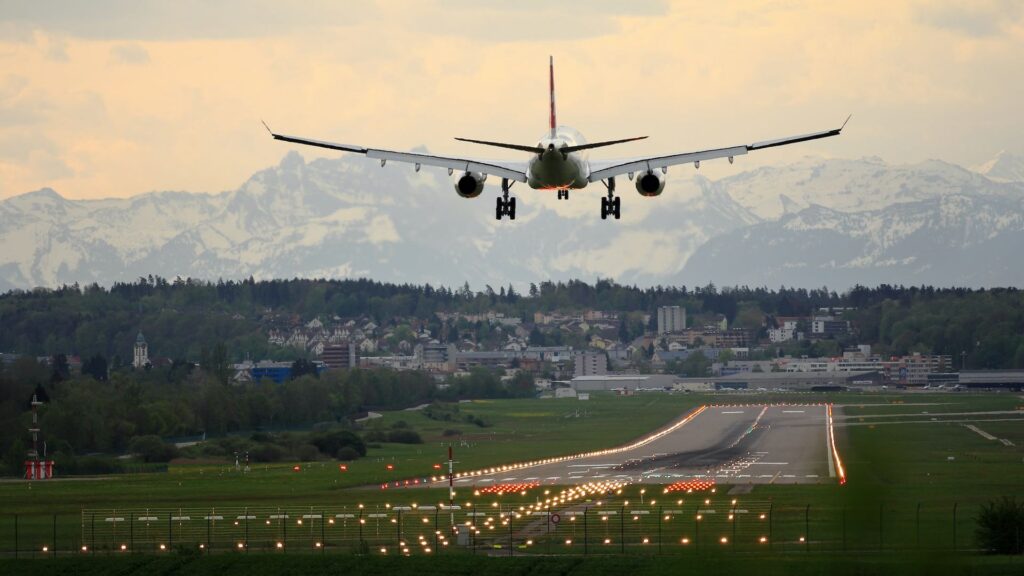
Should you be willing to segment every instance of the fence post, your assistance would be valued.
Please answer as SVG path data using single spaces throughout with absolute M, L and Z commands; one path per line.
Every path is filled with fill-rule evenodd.
M 736 512 L 736 508 L 734 503 L 732 510 L 732 534 L 731 547 L 735 547 L 737 526 L 739 516 Z
M 621 506 L 620 509 L 620 553 L 624 553 L 624 547 L 625 543 L 624 534 L 624 506 Z
M 19 555 L 19 521 L 18 514 L 14 514 L 14 523 L 15 547 L 14 551 L 15 559 L 17 559 Z
M 921 504 L 922 503 L 918 502 L 916 507 L 915 520 L 916 544 L 916 548 L 920 549 L 920 516 Z
M 550 535 L 551 529 L 551 512 L 549 507 L 546 512 L 546 523 L 545 538 L 547 543 L 546 546 L 546 553 L 550 555 L 551 539 Z M 511 544 L 511 535 L 510 537 L 510 546 Z
M 584 540 L 584 551 L 585 557 L 588 553 L 588 533 L 587 514 L 589 508 L 585 507 L 583 513 Z
M 883 550 L 884 536 L 884 503 L 880 502 L 879 505 L 879 551 Z
M 244 539 L 245 553 L 248 554 L 250 545 L 249 540 L 249 516 L 247 506 L 244 510 L 245 517 L 244 532 Z
M 955 502 L 953 508 L 953 520 L 952 529 L 953 535 L 953 551 L 955 552 L 957 549 L 957 528 L 956 524 L 957 520 L 957 512 L 958 504 L 959 503 Z
M 128 511 L 129 519 L 129 525 L 130 529 L 129 540 L 129 553 L 134 555 L 134 513 L 130 510 Z
M 699 552 L 700 548 L 699 546 L 700 544 L 700 531 L 699 529 L 700 523 L 699 504 L 698 507 L 698 514 L 695 515 L 695 530 L 694 549 Z
M 809 518 L 810 504 L 807 504 L 805 508 L 805 551 L 809 551 L 810 536 L 809 529 Z
M 53 515 L 52 536 L 52 557 L 56 558 L 57 554 L 57 515 L 55 514 Z
M 509 557 L 515 556 L 514 555 L 513 530 L 512 519 L 513 521 L 512 508 L 510 507 L 509 511 L 506 518 L 508 523 L 509 547 Z M 550 508 L 548 511 L 548 530 L 550 534 Z M 550 543 L 550 537 L 549 540 L 549 545 Z M 500 509 L 499 514 L 500 516 Z
M 172 519 L 173 513 L 172 511 L 168 510 L 168 550 L 173 550 L 173 523 Z
M 402 519 L 402 511 L 398 509 L 397 514 L 397 523 L 396 528 L 397 542 L 399 551 L 403 550 L 402 549 L 402 537 L 401 533 Z
M 208 512 L 206 517 L 207 523 L 206 553 L 210 555 L 211 541 L 211 525 L 212 511 Z
M 440 554 L 439 541 L 438 515 L 439 511 L 439 507 L 435 507 L 434 516 L 434 521 L 435 535 L 434 540 L 435 542 L 434 547 L 435 553 Z
M 663 507 L 659 506 L 658 511 L 658 554 L 661 555 L 662 553 L 662 525 L 663 517 L 662 513 Z
M 363 510 L 364 509 L 360 508 L 358 518 L 359 540 L 359 548 L 361 552 L 365 548 L 364 544 L 363 531 L 363 521 L 364 523 L 363 514 Z
M 769 550 L 772 551 L 773 549 L 773 520 L 774 516 L 773 513 L 773 509 L 774 503 L 770 501 L 769 506 L 768 516 L 769 524 L 769 536 L 768 534 Z
M 322 510 L 321 515 L 321 536 L 320 545 L 321 553 L 324 554 L 326 547 L 325 533 L 326 517 L 326 512 Z M 435 544 L 435 550 L 436 548 L 436 542 Z
M 841 518 L 842 526 L 842 548 L 844 552 L 847 550 L 846 514 L 846 510 L 845 505 L 842 509 L 842 514 Z
M 91 547 L 90 551 L 92 555 L 95 555 L 95 511 L 91 515 L 91 524 L 90 528 L 91 534 Z

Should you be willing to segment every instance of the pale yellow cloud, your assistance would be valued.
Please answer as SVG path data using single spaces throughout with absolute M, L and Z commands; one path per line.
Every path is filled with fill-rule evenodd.
M 125 196 L 156 189 L 215 191 L 233 188 L 255 171 L 278 161 L 290 146 L 270 140 L 258 122 L 263 117 L 277 130 L 345 142 L 402 149 L 426 144 L 432 151 L 499 157 L 502 153 L 452 141 L 454 135 L 532 143 L 545 128 L 547 55 L 555 54 L 560 121 L 577 127 L 593 140 L 644 134 L 651 139 L 593 155 L 625 156 L 719 146 L 831 127 L 851 112 L 856 116 L 843 137 L 744 157 L 734 166 L 712 163 L 701 171 L 716 177 L 763 163 L 788 161 L 807 154 L 846 156 L 878 155 L 896 162 L 936 157 L 970 166 L 1003 148 L 1024 150 L 1024 121 L 1017 107 L 1024 98 L 1024 28 L 1013 3 L 959 4 L 872 2 L 752 2 L 646 4 L 634 14 L 621 12 L 618 3 L 602 3 L 588 16 L 588 4 L 526 3 L 526 8 L 506 9 L 499 4 L 384 3 L 361 9 L 306 4 L 293 15 L 259 13 L 283 3 L 258 3 L 220 35 L 216 26 L 204 25 L 193 32 L 173 18 L 173 3 L 161 4 L 162 21 L 140 13 L 107 22 L 100 18 L 80 20 L 19 12 L 0 37 L 0 198 L 50 185 L 70 198 Z M 304 148 L 306 158 L 337 154 Z M 278 18 L 281 27 L 267 26 L 263 16 Z M 958 9 L 976 15 L 957 20 Z

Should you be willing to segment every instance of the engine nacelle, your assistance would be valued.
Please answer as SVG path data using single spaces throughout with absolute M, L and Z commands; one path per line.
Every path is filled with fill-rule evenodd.
M 635 185 L 638 192 L 643 196 L 648 197 L 652 197 L 660 195 L 664 189 L 665 185 L 665 180 L 664 175 L 656 171 L 647 171 L 636 174 Z
M 476 198 L 482 193 L 487 175 L 476 172 L 464 172 L 456 178 L 454 185 L 456 191 L 461 198 Z

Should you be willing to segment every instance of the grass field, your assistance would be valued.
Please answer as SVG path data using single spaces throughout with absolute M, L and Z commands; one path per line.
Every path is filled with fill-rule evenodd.
M 954 536 L 959 550 L 973 547 L 974 514 L 982 503 L 1005 494 L 1024 498 L 1024 421 L 1009 420 L 1016 416 L 979 413 L 1017 410 L 1024 402 L 1020 396 L 1007 394 L 892 394 L 772 395 L 639 395 L 627 398 L 595 393 L 587 403 L 575 400 L 510 400 L 461 404 L 461 412 L 477 415 L 493 425 L 486 428 L 431 420 L 418 411 L 387 412 L 377 425 L 387 426 L 401 420 L 424 435 L 424 445 L 386 444 L 341 472 L 337 463 L 307 463 L 297 472 L 288 465 L 255 466 L 249 474 L 240 474 L 229 463 L 172 465 L 168 473 L 38 482 L 0 482 L 0 548 L 11 549 L 14 529 L 11 515 L 19 514 L 19 541 L 37 556 L 40 542 L 52 542 L 54 514 L 58 540 L 66 550 L 78 546 L 83 530 L 81 509 L 209 507 L 241 506 L 352 510 L 361 502 L 368 509 L 382 508 L 385 504 L 430 503 L 447 499 L 445 490 L 381 490 L 373 486 L 385 480 L 430 475 L 447 454 L 443 430 L 456 427 L 464 433 L 455 448 L 459 468 L 467 469 L 612 446 L 648 433 L 702 403 L 833 401 L 844 406 L 837 412 L 837 441 L 850 481 L 845 485 L 761 485 L 741 498 L 750 509 L 770 506 L 777 521 L 776 552 L 804 550 L 798 538 L 809 529 L 816 549 L 839 553 L 843 546 L 885 555 L 887 550 L 952 549 Z M 970 419 L 988 434 L 1011 441 L 1013 446 L 987 439 L 954 420 Z M 653 533 L 654 526 L 646 516 L 630 529 L 635 536 Z M 500 503 L 505 506 L 534 501 L 535 493 L 526 497 L 504 496 Z M 611 507 L 639 498 L 639 487 L 630 487 Z M 459 497 L 486 507 L 494 497 L 476 497 L 464 491 Z M 792 567 L 812 573 L 825 565 L 816 561 Z M 672 527 L 664 538 L 686 535 L 685 528 Z M 729 525 L 709 523 L 706 531 L 729 530 Z M 1005 566 L 995 563 L 984 569 L 998 574 Z M 944 416 L 939 414 L 967 412 L 977 416 Z M 741 553 L 758 554 L 753 545 Z M 722 499 L 728 486 L 712 498 Z M 578 548 L 556 552 L 579 554 Z

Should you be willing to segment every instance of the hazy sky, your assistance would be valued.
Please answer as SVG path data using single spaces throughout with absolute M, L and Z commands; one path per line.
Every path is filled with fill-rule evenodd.
M 546 127 L 547 55 L 555 55 L 560 122 L 579 128 L 591 141 L 648 134 L 649 140 L 597 153 L 619 157 L 716 147 L 834 127 L 850 112 L 855 117 L 842 137 L 763 152 L 700 170 L 715 177 L 761 163 L 786 162 L 807 154 L 848 157 L 879 156 L 896 163 L 938 158 L 965 165 L 979 164 L 1002 149 L 1024 152 L 1024 2 L 991 0 L 954 2 L 834 1 L 659 2 L 623 1 L 489 3 L 477 1 L 342 2 L 90 0 L 0 0 L 0 198 L 48 186 L 71 198 L 128 196 L 157 189 L 215 192 L 236 187 L 254 171 L 278 162 L 291 146 L 271 140 L 258 121 L 263 118 L 277 131 L 334 141 L 398 149 L 426 145 L 432 152 L 500 157 L 502 152 L 453 141 L 454 135 L 532 144 Z M 306 158 L 341 154 L 306 148 Z

